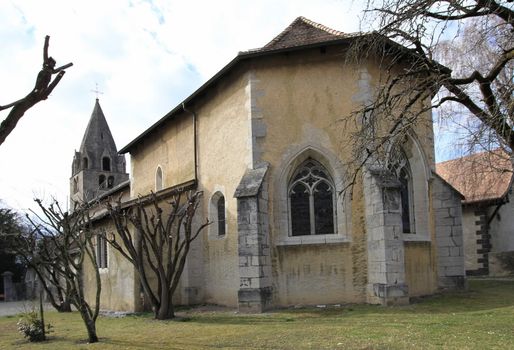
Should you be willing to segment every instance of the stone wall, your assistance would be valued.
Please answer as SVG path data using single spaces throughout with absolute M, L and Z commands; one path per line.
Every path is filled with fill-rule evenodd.
M 464 256 L 463 234 L 462 227 L 462 208 L 461 204 L 462 196 L 438 176 L 434 176 L 433 185 L 433 208 L 435 223 L 438 279 L 438 284 L 440 288 L 449 288 L 464 287 L 465 283 Z

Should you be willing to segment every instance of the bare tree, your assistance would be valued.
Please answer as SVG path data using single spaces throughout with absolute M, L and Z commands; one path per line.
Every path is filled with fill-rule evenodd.
M 461 127 L 470 132 L 475 145 L 488 145 L 492 148 L 502 147 L 511 157 L 514 146 L 514 82 L 512 78 L 514 66 L 514 14 L 512 1 L 473 0 L 369 0 L 364 18 L 365 25 L 375 30 L 358 41 L 349 52 L 348 58 L 353 60 L 365 57 L 376 60 L 381 66 L 381 75 L 371 98 L 355 111 L 353 120 L 358 120 L 361 126 L 355 135 L 356 145 L 354 149 L 357 170 L 370 161 L 385 161 L 390 155 L 391 145 L 402 138 L 413 126 L 431 122 L 429 117 L 431 108 L 437 109 L 439 118 L 458 115 Z M 349 183 L 356 181 L 354 176 Z
M 201 192 L 190 193 L 180 189 L 173 192 L 170 199 L 167 203 L 160 201 L 154 193 L 144 199 L 139 199 L 127 206 L 119 201 L 116 205 L 106 204 L 109 213 L 116 227 L 117 234 L 104 235 L 109 244 L 128 260 L 136 269 L 145 294 L 152 306 L 155 318 L 161 320 L 175 317 L 172 298 L 178 286 L 190 248 L 191 244 L 208 224 L 208 219 L 204 224 L 194 225 L 195 214 L 200 204 Z M 150 282 L 155 279 L 156 285 Z
M 12 107 L 12 108 L 7 117 L 0 123 L 0 145 L 4 142 L 6 138 L 14 129 L 19 120 L 22 118 L 26 111 L 42 100 L 46 100 L 50 94 L 62 78 L 65 73 L 65 69 L 70 67 L 74 64 L 69 63 L 55 69 L 56 62 L 52 57 L 48 56 L 49 41 L 50 37 L 46 35 L 43 51 L 43 65 L 42 70 L 38 73 L 35 86 L 33 90 L 28 95 L 21 99 L 3 106 L 0 106 L 0 111 Z M 51 81 L 53 74 L 58 74 L 53 81 Z
M 40 200 L 36 200 L 42 215 L 37 215 L 34 211 L 32 216 L 27 216 L 31 229 L 16 235 L 14 239 L 13 249 L 29 266 L 33 268 L 41 281 L 52 305 L 61 311 L 69 307 L 69 302 L 79 311 L 86 327 L 90 344 L 99 341 L 96 332 L 96 320 L 99 313 L 101 282 L 96 258 L 94 242 L 95 232 L 92 227 L 90 207 L 84 205 L 76 208 L 71 214 L 62 210 L 57 200 L 47 207 Z M 86 262 L 91 264 L 96 275 L 96 284 L 95 305 L 91 306 L 86 299 L 84 288 L 83 273 Z

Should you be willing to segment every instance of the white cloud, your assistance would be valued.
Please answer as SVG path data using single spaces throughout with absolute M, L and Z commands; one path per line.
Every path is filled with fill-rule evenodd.
M 0 41 L 3 45 L 0 54 L 1 68 L 0 105 L 25 96 L 32 88 L 42 63 L 42 48 L 45 34 L 51 35 L 50 52 L 59 65 L 70 62 L 74 63 L 48 100 L 41 102 L 28 111 L 14 131 L 0 147 L 0 199 L 17 208 L 33 207 L 32 199 L 35 195 L 48 197 L 55 196 L 64 203 L 67 199 L 73 151 L 78 148 L 94 105 L 95 94 L 91 92 L 97 82 L 103 93 L 100 97 L 101 104 L 119 148 L 125 145 L 175 106 L 232 59 L 238 52 L 264 45 L 300 15 L 342 31 L 354 31 L 358 29 L 356 5 L 349 1 L 268 0 L 256 1 L 225 0 L 209 1 L 127 0 L 53 1 L 30 0 L 21 2 L 0 1 Z M 3 110 L 0 114 L 2 120 L 8 113 Z

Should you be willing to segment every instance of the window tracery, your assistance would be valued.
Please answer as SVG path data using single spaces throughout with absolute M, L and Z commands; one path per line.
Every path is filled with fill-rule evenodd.
M 334 187 L 333 181 L 328 172 L 321 164 L 314 160 L 309 158 L 297 168 L 291 179 L 288 188 L 291 228 L 291 235 L 294 236 L 335 234 Z

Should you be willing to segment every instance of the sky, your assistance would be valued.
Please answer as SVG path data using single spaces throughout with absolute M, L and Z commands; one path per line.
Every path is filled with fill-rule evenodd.
M 69 181 L 74 151 L 79 147 L 97 95 L 119 150 L 178 104 L 218 71 L 241 51 L 263 46 L 283 30 L 299 15 L 346 33 L 358 31 L 361 1 L 343 0 L 266 0 L 252 1 L 242 0 L 190 1 L 162 0 L 95 0 L 81 1 L 1 0 L 0 5 L 0 106 L 26 96 L 33 88 L 37 74 L 41 68 L 45 35 L 50 35 L 49 55 L 56 59 L 58 66 L 73 62 L 61 81 L 47 100 L 39 103 L 28 111 L 0 148 L 0 203 L 22 211 L 35 207 L 33 198 L 41 198 L 48 201 L 54 198 L 63 203 L 68 203 Z M 0 120 L 4 119 L 8 111 L 0 111 Z M 98 87 L 100 94 L 93 92 Z

